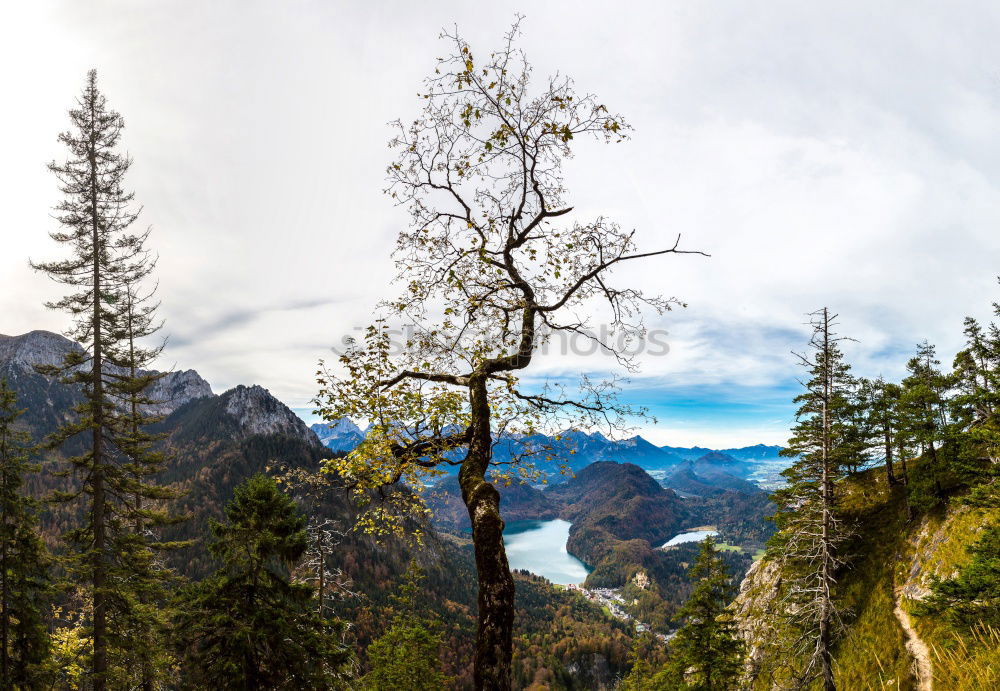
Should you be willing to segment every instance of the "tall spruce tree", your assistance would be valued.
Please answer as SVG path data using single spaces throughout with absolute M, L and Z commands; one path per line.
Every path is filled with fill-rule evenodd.
M 31 445 L 28 435 L 16 428 L 16 422 L 22 411 L 17 409 L 15 394 L 4 378 L 0 383 L 0 689 L 37 688 L 39 667 L 49 655 L 49 639 L 44 616 L 50 593 L 47 556 L 44 544 L 37 531 L 37 503 L 23 493 L 24 474 L 38 470 L 29 460 Z
M 342 623 L 318 615 L 312 586 L 291 580 L 290 571 L 307 551 L 306 519 L 290 497 L 281 492 L 273 479 L 258 473 L 236 489 L 233 500 L 225 507 L 225 522 L 212 522 L 210 551 L 222 566 L 205 581 L 187 587 L 180 595 L 174 624 L 175 640 L 182 662 L 184 682 L 190 688 L 208 688 L 257 690 L 281 688 L 332 688 L 346 677 L 352 654 L 341 644 Z
M 85 436 L 89 443 L 83 453 L 67 458 L 65 474 L 75 476 L 76 483 L 72 490 L 55 493 L 55 500 L 84 503 L 85 523 L 66 535 L 77 556 L 68 566 L 79 580 L 90 585 L 93 614 L 90 628 L 93 642 L 92 683 L 95 691 L 102 691 L 109 683 L 109 666 L 112 652 L 130 650 L 134 644 L 130 616 L 119 617 L 134 594 L 122 589 L 133 566 L 126 562 L 135 553 L 121 550 L 125 537 L 134 530 L 137 514 L 133 497 L 144 492 L 157 497 L 158 490 L 135 480 L 136 435 L 123 402 L 122 391 L 141 392 L 146 383 L 122 371 L 121 305 L 130 287 L 143 278 L 145 234 L 130 230 L 138 215 L 124 181 L 132 160 L 118 149 L 125 120 L 110 107 L 97 85 L 96 72 L 90 71 L 76 107 L 69 111 L 72 128 L 58 136 L 69 152 L 65 162 L 48 165 L 59 180 L 64 198 L 55 208 L 62 229 L 49 235 L 72 252 L 68 259 L 31 264 L 74 291 L 48 306 L 68 312 L 75 322 L 67 335 L 83 347 L 67 354 L 61 366 L 38 367 L 40 371 L 81 387 L 84 401 L 76 409 L 76 417 L 51 435 L 47 445 L 56 449 L 74 437 Z
M 695 691 L 723 691 L 736 688 L 742 667 L 743 644 L 736 634 L 735 625 L 725 609 L 736 592 L 732 580 L 711 536 L 704 541 L 696 562 L 689 571 L 689 576 L 694 585 L 692 593 L 675 617 L 684 624 L 670 643 L 670 658 L 666 669 L 654 679 L 653 688 Z
M 834 332 L 836 317 L 825 308 L 813 314 L 813 334 L 810 342 L 811 354 L 798 356 L 810 375 L 803 392 L 795 399 L 800 405 L 793 434 L 783 454 L 798 459 L 783 473 L 788 485 L 774 493 L 773 498 L 778 507 L 775 518 L 779 531 L 773 540 L 784 558 L 784 578 L 789 608 L 788 623 L 793 634 L 793 648 L 805 661 L 794 674 L 803 687 L 818 678 L 825 691 L 835 691 L 832 648 L 841 617 L 834 593 L 836 571 L 843 563 L 841 548 L 848 530 L 837 514 L 837 482 L 844 477 L 845 468 L 856 462 L 850 456 L 856 451 L 851 430 L 851 397 L 854 384 L 839 345 L 843 339 Z

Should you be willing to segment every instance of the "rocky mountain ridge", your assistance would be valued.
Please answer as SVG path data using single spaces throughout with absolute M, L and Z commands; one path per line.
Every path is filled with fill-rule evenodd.
M 36 365 L 47 365 L 51 366 L 61 364 L 65 355 L 74 350 L 80 350 L 80 346 L 61 335 L 41 330 L 35 330 L 16 336 L 11 336 L 0 334 L 0 364 L 16 366 L 20 368 L 29 369 Z

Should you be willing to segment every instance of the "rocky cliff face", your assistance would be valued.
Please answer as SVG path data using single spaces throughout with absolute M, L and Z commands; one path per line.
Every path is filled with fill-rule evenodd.
M 33 331 L 19 336 L 0 335 L 0 377 L 6 379 L 16 392 L 18 407 L 26 411 L 20 421 L 35 439 L 40 439 L 71 418 L 73 407 L 81 402 L 81 395 L 78 389 L 62 383 L 57 378 L 40 375 L 34 369 L 35 365 L 60 365 L 66 354 L 79 347 L 67 338 L 45 331 Z M 81 451 L 70 443 L 69 453 Z
M 740 585 L 739 593 L 731 607 L 738 632 L 746 647 L 744 674 L 741 688 L 752 688 L 757 680 L 768 655 L 776 654 L 777 633 L 774 624 L 775 616 L 781 610 L 780 601 L 781 571 L 779 562 L 761 558 L 753 563 Z
M 77 387 L 64 384 L 57 378 L 40 375 L 33 369 L 37 365 L 60 365 L 68 352 L 81 349 L 79 345 L 64 337 L 47 331 L 33 331 L 19 336 L 0 336 L 0 377 L 6 377 L 17 391 L 20 406 L 27 409 L 24 422 L 38 439 L 50 433 L 71 415 L 72 406 L 82 399 Z M 317 437 L 294 413 L 260 386 L 239 386 L 222 395 L 219 402 L 245 436 L 278 434 L 296 438 L 312 446 L 320 444 Z M 216 398 L 208 382 L 195 371 L 190 369 L 166 373 L 151 385 L 147 396 L 156 402 L 148 407 L 151 414 L 166 417 L 192 401 Z M 341 425 L 343 434 L 352 431 Z M 353 426 L 360 439 L 360 430 Z

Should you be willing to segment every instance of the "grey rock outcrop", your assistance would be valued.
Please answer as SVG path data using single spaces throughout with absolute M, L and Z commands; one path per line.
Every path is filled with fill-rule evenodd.
M 147 406 L 150 413 L 157 415 L 165 416 L 192 400 L 214 396 L 212 390 L 208 382 L 204 379 L 194 370 L 172 371 L 154 382 L 147 392 L 148 397 L 157 403 Z
M 35 365 L 57 365 L 61 364 L 66 354 L 74 350 L 80 350 L 80 346 L 72 341 L 65 337 L 48 331 L 36 330 L 17 336 L 0 335 L 0 364 L 32 371 Z

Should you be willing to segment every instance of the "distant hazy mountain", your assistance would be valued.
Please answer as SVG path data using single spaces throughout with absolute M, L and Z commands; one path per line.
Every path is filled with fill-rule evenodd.
M 713 451 L 713 449 L 698 446 L 690 447 L 677 447 L 666 445 L 659 447 L 662 449 L 680 457 L 685 460 L 692 460 L 705 454 Z
M 746 493 L 755 493 L 763 491 L 756 484 L 724 471 L 709 467 L 702 467 L 700 473 L 694 461 L 688 461 L 668 474 L 662 482 L 664 486 L 684 493 L 705 497 L 717 495 L 729 491 L 736 491 Z
M 561 466 L 566 465 L 573 473 L 598 461 L 610 461 L 633 464 L 648 470 L 666 469 L 683 462 L 684 458 L 657 447 L 640 436 L 636 436 L 622 440 L 609 440 L 598 432 L 588 433 L 577 430 L 568 430 L 556 435 L 509 436 L 498 440 L 494 447 L 493 456 L 497 462 L 508 462 L 517 459 L 532 463 L 549 474 L 556 482 Z M 314 424 L 311 428 L 328 448 L 337 451 L 350 451 L 364 438 L 364 434 L 355 423 L 347 419 L 342 419 L 332 423 Z
M 779 454 L 783 447 L 776 445 L 770 445 L 759 444 L 751 446 L 721 450 L 721 452 L 738 460 L 746 461 L 763 460 L 771 460 L 780 458 Z
M 660 449 L 640 436 L 636 436 L 622 440 L 610 440 L 597 432 L 589 434 L 576 430 L 569 430 L 557 435 L 548 436 L 540 434 L 522 438 L 509 438 L 500 440 L 494 447 L 494 457 L 499 461 L 508 461 L 518 457 L 523 457 L 551 474 L 556 474 L 561 464 L 566 464 L 574 473 L 596 462 L 608 461 L 632 464 L 646 470 L 669 468 L 683 461 L 680 457 Z
M 694 472 L 707 477 L 715 475 L 726 474 L 740 478 L 745 478 L 753 472 L 755 466 L 752 462 L 742 461 L 722 452 L 712 451 L 687 462 Z
M 751 446 L 727 449 L 712 449 L 698 446 L 690 447 L 677 447 L 666 445 L 659 448 L 681 457 L 686 460 L 694 460 L 710 452 L 717 451 L 740 461 L 759 460 L 769 460 L 779 458 L 779 453 L 783 447 L 758 444 Z

